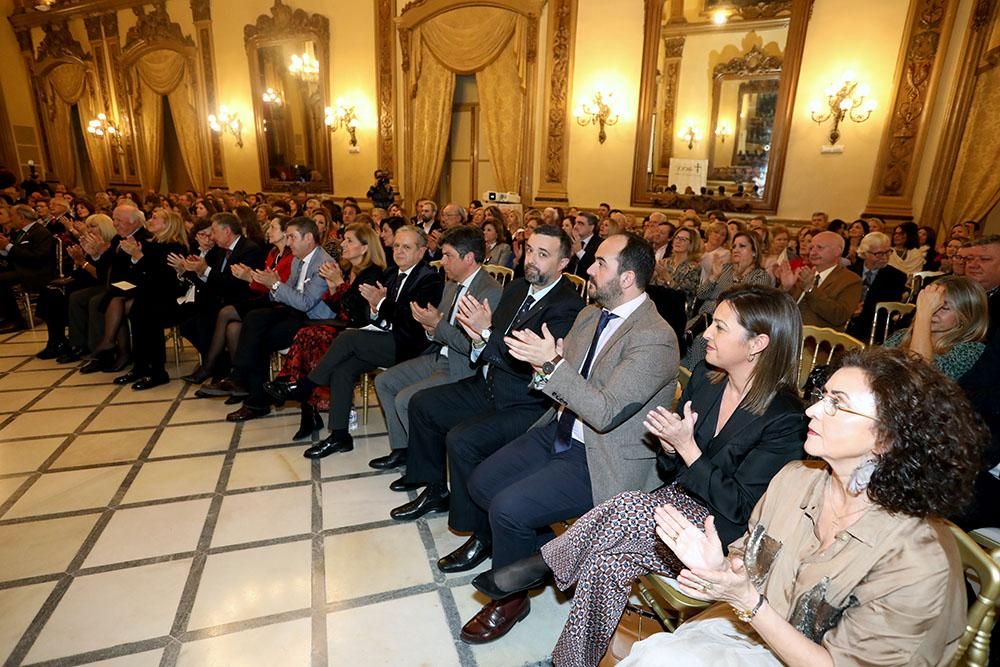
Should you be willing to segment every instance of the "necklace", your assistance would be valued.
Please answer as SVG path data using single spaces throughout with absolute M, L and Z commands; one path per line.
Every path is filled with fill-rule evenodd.
M 832 522 L 834 527 L 841 527 L 846 523 L 846 519 L 865 512 L 871 508 L 868 503 L 863 504 L 861 507 L 838 514 L 833 506 L 832 489 L 832 476 L 828 483 L 827 494 L 826 494 L 830 512 L 832 516 Z

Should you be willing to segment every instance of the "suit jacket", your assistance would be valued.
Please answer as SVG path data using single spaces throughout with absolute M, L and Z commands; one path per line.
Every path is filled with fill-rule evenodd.
M 319 276 L 319 269 L 326 262 L 334 260 L 321 247 L 317 246 L 312 258 L 306 268 L 305 282 L 301 293 L 296 290 L 298 280 L 302 267 L 302 260 L 296 257 L 293 261 L 291 272 L 287 281 L 279 283 L 278 288 L 270 293 L 271 300 L 288 306 L 305 313 L 309 319 L 331 319 L 334 315 L 328 305 L 322 300 L 327 291 L 327 285 L 325 280 Z
M 427 353 L 436 354 L 443 347 L 448 346 L 449 382 L 455 382 L 472 376 L 475 370 L 469 359 L 471 348 L 471 340 L 461 325 L 449 323 L 448 318 L 458 292 L 458 283 L 449 281 L 445 284 L 439 307 L 444 316 L 435 329 L 432 340 L 432 346 Z M 487 271 L 480 269 L 473 279 L 466 293 L 481 301 L 486 299 L 492 311 L 496 309 L 501 298 L 503 288 Z
M 715 434 L 725 381 L 713 385 L 707 377 L 708 366 L 703 361 L 695 368 L 677 407 L 680 412 L 687 401 L 691 401 L 693 410 L 699 417 L 696 423 L 694 438 L 703 455 L 688 468 L 679 456 L 669 456 L 660 451 L 658 455 L 660 467 L 668 481 L 675 481 L 710 510 L 723 545 L 728 545 L 746 531 L 750 514 L 775 474 L 787 463 L 804 457 L 803 445 L 808 427 L 808 421 L 801 401 L 791 389 L 778 392 L 762 415 L 755 415 L 741 406 L 737 408 L 719 433 Z
M 203 291 L 207 297 L 215 300 L 220 304 L 241 304 L 253 297 L 251 283 L 236 278 L 229 269 L 234 264 L 244 264 L 255 269 L 260 269 L 264 266 L 265 252 L 257 243 L 241 235 L 228 258 L 226 260 L 226 249 L 217 247 L 209 252 L 211 270 L 204 284 Z
M 799 303 L 799 307 L 803 325 L 826 327 L 844 332 L 849 319 L 861 300 L 862 283 L 859 276 L 843 266 L 837 265 L 820 286 L 806 293 Z M 798 299 L 802 292 L 797 285 L 789 292 L 793 298 Z
M 529 387 L 534 373 L 530 364 L 518 360 L 511 356 L 503 339 L 507 332 L 514 329 L 528 329 L 540 335 L 543 322 L 555 338 L 566 338 L 584 304 L 572 283 L 561 275 L 557 284 L 522 317 L 517 316 L 531 286 L 523 279 L 515 280 L 506 287 L 492 316 L 491 335 L 487 344 L 476 361 L 476 366 L 490 365 L 486 381 L 488 390 L 498 410 L 515 407 L 522 408 L 537 408 L 540 414 L 551 402 L 541 391 Z
M 867 342 L 870 336 L 873 323 L 876 305 L 880 302 L 900 301 L 906 285 L 907 275 L 892 266 L 887 265 L 878 271 L 865 296 L 861 313 L 857 316 L 852 318 L 847 328 L 847 333 L 860 340 Z M 850 270 L 863 278 L 863 269 L 864 259 L 854 262 Z
M 566 271 L 586 279 L 588 279 L 587 270 L 595 260 L 596 251 L 602 240 L 598 237 L 596 226 L 594 232 L 583 251 L 583 257 L 573 255 L 567 267 Z
M 647 431 L 643 423 L 648 412 L 657 406 L 672 404 L 679 361 L 676 335 L 671 327 L 660 317 L 652 300 L 647 298 L 616 330 L 592 362 L 588 380 L 578 373 L 590 348 L 602 310 L 594 305 L 582 310 L 564 342 L 564 362 L 558 366 L 542 389 L 544 393 L 572 410 L 583 423 L 585 444 L 593 497 L 596 505 L 626 490 L 651 490 L 659 485 L 655 462 L 656 450 L 644 441 Z M 534 426 L 543 426 L 556 419 L 557 409 L 552 407 Z
M 103 272 L 107 277 L 107 282 L 109 286 L 115 282 L 126 281 L 138 286 L 142 284 L 142 271 L 137 265 L 132 263 L 132 259 L 129 254 L 119 250 L 119 246 L 123 238 L 116 235 L 112 240 L 109 248 L 94 262 L 100 276 Z M 148 253 L 153 242 L 152 234 L 144 227 L 140 227 L 131 236 L 141 244 L 144 255 Z
M 424 262 L 419 262 L 409 271 L 401 290 L 394 300 L 387 296 L 380 305 L 376 320 L 378 326 L 391 329 L 395 344 L 395 362 L 399 363 L 413 358 L 421 354 L 430 344 L 423 328 L 413 317 L 410 306 L 411 302 L 424 306 L 431 305 L 437 306 L 441 301 L 444 280 L 441 274 Z M 399 277 L 398 266 L 385 272 L 383 282 L 391 296 Z
M 12 247 L 6 258 L 10 269 L 16 272 L 25 287 L 32 290 L 41 290 L 54 276 L 54 243 L 52 234 L 41 224 L 36 222 L 26 231 L 17 235 L 16 241 L 11 235 Z

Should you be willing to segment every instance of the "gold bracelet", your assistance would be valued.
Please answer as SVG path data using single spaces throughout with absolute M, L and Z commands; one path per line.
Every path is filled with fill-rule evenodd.
M 764 594 L 759 593 L 759 598 L 757 603 L 752 610 L 741 610 L 732 605 L 730 605 L 739 620 L 745 623 L 751 623 L 762 606 L 765 600 Z

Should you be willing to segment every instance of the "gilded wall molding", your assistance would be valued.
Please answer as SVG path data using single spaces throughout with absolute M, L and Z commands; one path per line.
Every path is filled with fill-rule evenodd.
M 912 200 L 918 174 L 920 161 L 930 118 L 929 110 L 936 91 L 958 2 L 957 0 L 917 0 L 911 7 L 897 65 L 896 86 L 890 106 L 890 117 L 883 134 L 870 196 L 866 212 L 894 217 L 913 217 Z
M 395 87 L 395 51 L 393 39 L 393 21 L 395 14 L 395 0 L 375 0 L 375 34 L 376 96 L 378 123 L 377 156 L 377 164 L 379 168 L 387 170 L 395 177 L 396 160 Z
M 85 53 L 81 44 L 70 33 L 68 23 L 54 23 L 43 26 L 44 37 L 38 47 L 36 55 L 36 64 L 52 58 L 74 57 L 80 60 L 89 60 L 89 55 Z
M 544 166 L 537 199 L 560 202 L 568 201 L 568 188 L 567 184 L 571 85 L 573 68 L 578 0 L 551 0 L 549 4 L 548 24 L 549 44 L 546 66 L 546 78 L 548 85 L 544 111 L 544 125 L 542 141 Z
M 190 7 L 195 29 L 195 39 L 198 51 L 198 60 L 201 72 L 200 79 L 202 83 L 199 93 L 202 99 L 202 108 L 209 110 L 218 109 L 217 98 L 217 81 L 214 57 L 211 9 L 211 0 L 190 0 Z M 226 187 L 221 135 L 210 131 L 207 137 L 208 142 L 209 176 L 209 187 Z
M 190 47 L 194 47 L 194 41 L 190 36 L 184 35 L 179 24 L 171 20 L 166 8 L 166 0 L 156 0 L 153 4 L 152 12 L 147 12 L 144 6 L 133 7 L 132 10 L 137 18 L 137 23 L 127 31 L 125 46 L 126 50 L 131 49 L 135 43 L 143 42 L 174 41 Z
M 665 58 L 660 76 L 659 96 L 663 101 L 662 111 L 658 114 L 659 131 L 657 135 L 659 139 L 653 176 L 654 180 L 667 177 L 669 172 L 669 161 L 672 156 L 674 139 L 674 119 L 676 114 L 677 96 L 685 37 L 664 35 L 663 44 Z
M 246 44 L 262 39 L 277 40 L 300 36 L 303 33 L 313 33 L 326 44 L 329 39 L 329 19 L 322 14 L 311 14 L 301 9 L 293 9 L 279 0 L 275 0 L 275 4 L 270 9 L 270 16 L 263 14 L 258 16 L 255 23 L 244 26 L 244 40 Z

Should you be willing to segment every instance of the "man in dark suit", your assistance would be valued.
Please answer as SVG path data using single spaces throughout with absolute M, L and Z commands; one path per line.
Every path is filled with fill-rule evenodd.
M 391 515 L 396 520 L 413 520 L 431 511 L 442 511 L 452 507 L 449 524 L 457 531 L 470 531 L 474 525 L 476 512 L 463 481 L 478 463 L 523 432 L 542 415 L 551 402 L 542 392 L 528 388 L 533 372 L 530 365 L 511 356 L 504 338 L 513 329 L 525 329 L 540 333 L 544 324 L 558 338 L 566 335 L 584 304 L 571 283 L 561 275 L 568 261 L 570 239 L 559 227 L 542 225 L 526 241 L 526 278 L 508 285 L 494 313 L 487 305 L 467 297 L 460 302 L 458 320 L 474 342 L 471 355 L 478 372 L 466 380 L 421 391 L 411 399 L 407 468 L 406 475 L 393 485 L 394 491 L 426 487 L 415 500 L 392 510 Z M 462 548 L 438 562 L 444 571 L 454 572 L 470 569 L 490 555 L 489 546 L 473 537 Z M 447 485 L 446 450 L 463 454 L 447 457 L 453 483 L 450 496 Z
M 481 269 L 486 247 L 481 229 L 470 226 L 460 226 L 446 230 L 441 238 L 442 265 L 447 279 L 439 308 L 422 308 L 419 304 L 411 303 L 414 318 L 423 325 L 431 346 L 423 354 L 389 368 L 375 378 L 375 386 L 386 421 L 391 454 L 371 460 L 369 466 L 378 469 L 396 468 L 406 462 L 409 402 L 418 391 L 469 377 L 475 372 L 468 360 L 471 347 L 470 338 L 456 321 L 458 300 L 467 293 L 479 301 L 485 300 L 494 308 L 499 301 L 503 289 L 491 275 Z
M 572 243 L 570 260 L 566 271 L 586 279 L 588 276 L 587 271 L 593 262 L 600 239 L 597 234 L 597 228 L 600 221 L 597 215 L 588 211 L 581 211 L 576 215 L 571 236 Z
M 533 385 L 557 402 L 533 427 L 482 462 L 468 478 L 452 479 L 454 486 L 467 479 L 469 493 L 482 515 L 473 530 L 479 541 L 492 541 L 494 570 L 531 555 L 551 523 L 583 515 L 597 504 L 627 490 L 653 490 L 659 483 L 654 462 L 656 449 L 644 443 L 646 415 L 658 406 L 671 405 L 679 361 L 676 335 L 644 292 L 655 267 L 653 247 L 636 234 L 615 234 L 602 242 L 589 272 L 591 298 L 601 307 L 591 306 L 581 312 L 564 342 L 545 328 L 540 335 L 526 331 L 512 331 L 507 341 L 512 356 L 530 364 L 534 372 Z M 475 578 L 474 585 L 493 599 L 462 628 L 461 638 L 468 643 L 487 643 L 504 635 L 531 609 L 526 591 L 508 595 L 498 591 L 490 571 Z
M 805 266 L 793 271 L 786 263 L 779 264 L 776 274 L 780 282 L 780 287 L 797 300 L 804 325 L 832 328 L 839 331 L 844 331 L 850 317 L 861 302 L 862 282 L 860 277 L 840 264 L 845 242 L 843 237 L 833 232 L 820 232 L 814 236 L 809 254 L 811 266 Z
M 265 389 L 276 399 L 307 401 L 316 386 L 330 386 L 329 436 L 304 452 L 306 458 L 319 458 L 353 449 L 353 441 L 348 429 L 354 387 L 362 374 L 411 359 L 422 353 L 430 344 L 422 324 L 415 319 L 412 304 L 424 309 L 437 306 L 441 299 L 444 278 L 423 261 L 427 239 L 422 230 L 414 226 L 403 226 L 396 232 L 392 252 L 397 266 L 386 272 L 385 284 L 374 286 L 363 284 L 358 289 L 370 305 L 372 325 L 368 328 L 342 331 L 335 339 L 323 357 L 307 377 L 295 383 L 268 382 Z
M 851 270 L 862 278 L 862 288 L 861 301 L 847 327 L 847 333 L 855 338 L 867 343 L 871 335 L 876 305 L 881 302 L 899 302 L 906 287 L 906 274 L 887 264 L 892 250 L 891 238 L 880 232 L 873 232 L 866 235 L 860 243 L 858 253 L 859 259 L 851 266 Z M 878 344 L 884 341 L 876 340 Z
M 51 234 L 43 225 L 38 223 L 38 215 L 32 207 L 20 204 L 9 211 L 12 232 L 10 236 L 0 232 L 0 255 L 7 260 L 8 268 L 0 274 L 0 334 L 25 329 L 26 325 L 19 311 L 13 289 L 16 284 L 29 291 L 40 291 L 54 276 L 54 242 Z

